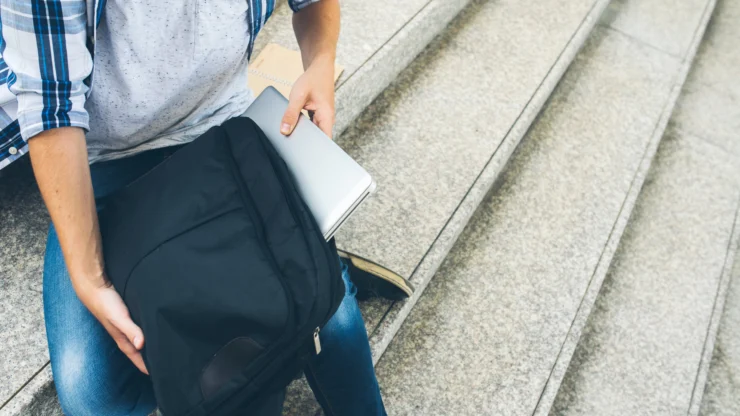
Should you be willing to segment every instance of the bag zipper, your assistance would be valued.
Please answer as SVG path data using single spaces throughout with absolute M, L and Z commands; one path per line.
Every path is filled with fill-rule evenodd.
M 321 344 L 319 335 L 320 331 L 320 327 L 316 327 L 313 334 L 313 338 L 316 355 L 320 354 L 321 352 Z

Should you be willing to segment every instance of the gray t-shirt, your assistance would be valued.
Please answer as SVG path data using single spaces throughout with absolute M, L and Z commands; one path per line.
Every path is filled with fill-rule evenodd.
M 120 158 L 146 150 L 190 142 L 210 128 L 244 112 L 253 99 L 247 83 L 248 46 L 250 37 L 247 19 L 248 3 L 244 0 L 108 0 L 103 20 L 99 26 L 93 72 L 94 85 L 85 106 L 90 115 L 90 130 L 86 135 L 90 162 Z

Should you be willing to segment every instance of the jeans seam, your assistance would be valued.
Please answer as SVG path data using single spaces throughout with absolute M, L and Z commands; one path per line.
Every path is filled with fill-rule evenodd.
M 324 389 L 321 384 L 318 377 L 316 377 L 315 370 L 313 369 L 313 365 L 309 362 L 307 365 L 309 371 L 318 391 L 326 405 L 329 409 L 329 416 L 336 416 L 336 413 L 332 407 L 330 401 L 328 397 L 324 391 Z M 324 409 L 325 412 L 328 409 Z

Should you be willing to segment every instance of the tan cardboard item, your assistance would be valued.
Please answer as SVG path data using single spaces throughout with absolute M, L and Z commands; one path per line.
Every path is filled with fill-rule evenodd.
M 301 56 L 299 51 L 292 50 L 273 43 L 267 44 L 257 57 L 250 62 L 249 69 L 248 84 L 256 97 L 268 86 L 273 86 L 286 97 L 289 97 L 291 88 L 300 75 L 304 72 Z M 335 64 L 334 77 L 334 81 L 336 82 L 344 69 L 341 65 Z

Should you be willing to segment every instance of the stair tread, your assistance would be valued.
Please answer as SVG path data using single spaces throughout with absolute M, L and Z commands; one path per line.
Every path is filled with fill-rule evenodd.
M 341 248 L 378 262 L 407 278 L 421 291 L 492 183 L 577 50 L 591 27 L 587 20 L 597 18 L 606 2 L 550 0 L 531 5 L 514 1 L 476 2 L 398 78 L 339 140 L 340 144 L 375 176 L 379 190 L 338 233 L 337 240 Z M 394 304 L 382 300 L 371 303 L 374 312 L 365 311 L 375 357 L 379 356 L 417 298 Z M 482 36 L 491 40 L 485 43 L 477 42 Z M 538 31 L 526 30 L 533 25 L 538 25 Z M 377 329 L 370 324 L 381 321 Z
M 597 412 L 602 415 L 646 414 L 650 413 L 683 414 L 688 412 L 706 338 L 719 288 L 728 271 L 725 266 L 729 246 L 737 246 L 738 231 L 732 236 L 740 189 L 740 160 L 698 138 L 676 131 L 670 131 L 665 137 L 592 313 L 556 402 L 555 413 L 565 415 L 589 415 Z
M 683 83 L 684 61 L 608 26 L 608 21 L 595 30 L 511 160 L 500 185 L 482 205 L 379 363 L 376 370 L 391 414 L 547 414 L 563 376 L 591 303 L 604 275 L 646 173 L 675 98 L 676 82 Z M 695 31 L 690 22 L 674 22 L 674 29 Z
M 480 6 L 480 12 L 471 10 L 420 56 L 401 75 L 338 140 L 339 144 L 373 175 L 378 184 L 378 190 L 338 233 L 337 241 L 342 248 L 377 262 L 408 278 L 436 238 L 492 155 L 498 148 L 561 52 L 594 4 L 593 0 L 549 0 L 525 5 L 510 0 Z M 540 31 L 526 29 L 538 24 Z
M 686 51 L 690 48 L 695 36 L 695 29 L 699 27 L 702 14 L 696 11 L 704 9 L 707 0 L 686 0 L 679 2 L 674 2 L 663 0 L 644 1 L 624 0 L 613 0 L 604 15 L 604 20 L 611 27 L 637 39 L 644 43 L 678 57 L 683 57 Z M 675 30 L 677 23 L 682 25 L 686 30 Z
M 740 85 L 737 81 L 737 69 L 740 64 L 740 51 L 737 47 L 737 40 L 740 36 L 740 28 L 737 24 L 740 13 L 740 1 L 718 1 L 716 10 L 702 46 L 697 55 L 696 61 L 674 115 L 672 122 L 679 130 L 701 138 L 735 155 L 740 155 L 740 142 L 738 134 L 740 130 Z M 702 416 L 732 416 L 740 414 L 740 397 L 737 390 L 740 367 L 740 337 L 736 336 L 740 323 L 740 253 L 736 253 L 733 271 L 717 334 L 715 347 L 708 366 L 703 362 L 703 370 L 708 372 L 700 410 Z

